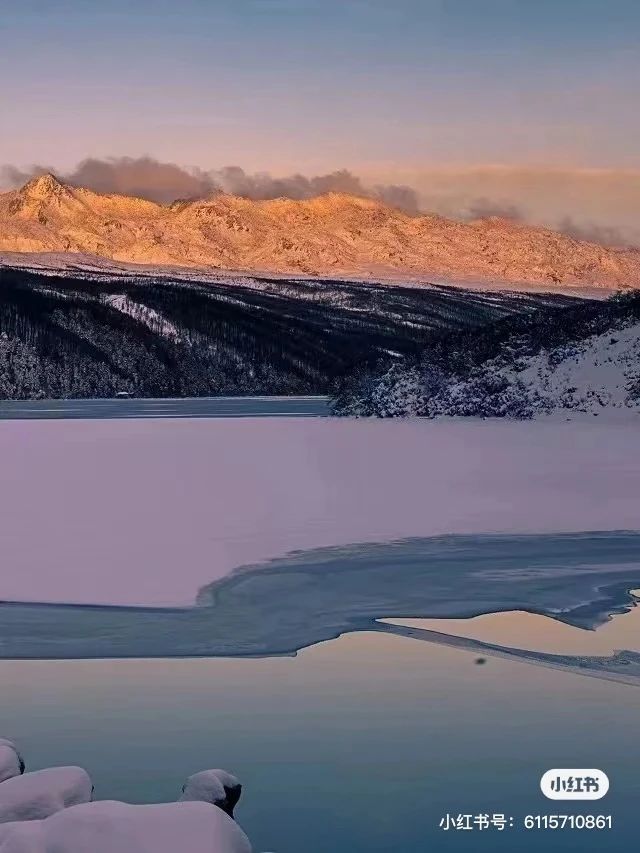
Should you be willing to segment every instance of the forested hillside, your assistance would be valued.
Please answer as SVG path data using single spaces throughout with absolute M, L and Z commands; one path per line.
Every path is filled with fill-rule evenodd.
M 640 291 L 635 291 L 600 302 L 577 302 L 563 306 L 548 306 L 535 313 L 507 317 L 484 326 L 434 334 L 418 357 L 381 361 L 375 368 L 359 367 L 340 379 L 334 401 L 334 412 L 345 415 L 392 417 L 415 415 L 432 418 L 440 415 L 527 418 L 554 413 L 578 413 L 598 415 L 608 412 L 640 412 Z
M 544 305 L 571 303 L 569 297 L 471 291 L 456 288 L 387 286 L 319 280 L 289 280 L 258 278 L 232 279 L 207 282 L 144 276 L 46 274 L 0 267 L 0 399 L 23 399 L 43 397 L 107 397 L 123 391 L 139 397 L 315 393 L 329 393 L 337 379 L 359 366 L 373 366 L 382 358 L 395 359 L 418 354 L 433 331 L 476 327 L 515 313 L 529 313 Z

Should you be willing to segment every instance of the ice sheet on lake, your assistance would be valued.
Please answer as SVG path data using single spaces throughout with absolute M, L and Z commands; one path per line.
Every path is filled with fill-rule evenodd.
M 0 606 L 0 656 L 15 658 L 196 656 L 201 655 L 247 656 L 285 654 L 350 631 L 377 630 L 445 643 L 444 634 L 379 623 L 387 616 L 458 618 L 513 609 L 544 614 L 578 627 L 592 628 L 635 605 L 631 591 L 640 586 L 640 532 L 618 532 L 567 534 L 491 535 L 451 535 L 299 551 L 258 566 L 247 566 L 201 589 L 196 607 L 176 609 L 131 608 L 12 604 Z M 623 674 L 626 681 L 640 683 L 640 655 L 632 651 L 613 657 L 560 656 L 498 646 L 464 638 L 451 638 L 445 642 L 488 652 L 504 651 L 512 657 L 600 674 Z
M 352 630 L 389 630 L 375 620 L 386 617 L 463 617 L 506 609 L 545 613 L 581 627 L 593 627 L 632 603 L 628 591 L 640 586 L 640 535 L 635 533 L 640 507 L 640 433 L 635 423 L 529 423 L 447 420 L 432 422 L 260 419 L 234 421 L 85 421 L 0 423 L 3 487 L 0 491 L 0 600 L 0 656 L 21 658 L 286 654 Z M 630 659 L 620 664 L 632 677 L 637 665 Z

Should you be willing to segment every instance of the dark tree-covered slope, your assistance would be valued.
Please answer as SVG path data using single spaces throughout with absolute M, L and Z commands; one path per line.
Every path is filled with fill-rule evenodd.
M 339 379 L 332 406 L 336 414 L 389 417 L 412 415 L 431 417 L 442 415 L 526 418 L 557 412 L 577 412 L 598 415 L 610 410 L 640 412 L 640 291 L 630 291 L 602 301 L 580 301 L 561 306 L 543 306 L 539 311 L 509 316 L 481 326 L 432 333 L 421 353 L 392 361 L 382 359 L 375 367 L 359 366 Z
M 563 296 L 481 292 L 448 287 L 410 287 L 316 280 L 292 280 L 253 278 L 210 281 L 188 281 L 166 277 L 115 275 L 49 274 L 0 267 L 0 399 L 109 397 L 123 391 L 139 397 L 328 393 L 337 379 L 359 366 L 373 366 L 382 358 L 416 357 L 434 332 L 474 328 L 514 314 L 528 314 L 543 306 L 566 304 L 575 300 Z

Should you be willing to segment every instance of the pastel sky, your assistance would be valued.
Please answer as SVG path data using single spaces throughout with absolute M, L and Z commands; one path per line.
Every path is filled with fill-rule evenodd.
M 637 106 L 640 83 L 640 2 L 636 0 L 178 0 L 2 0 L 0 20 L 0 190 L 19 184 L 31 165 L 51 167 L 64 177 L 84 158 L 152 157 L 162 162 L 208 170 L 236 164 L 251 172 L 320 174 L 346 167 L 366 183 L 405 183 L 417 190 L 422 209 L 463 217 L 476 212 L 508 214 L 605 242 L 640 245 L 640 111 Z
M 362 171 L 439 165 L 526 164 L 580 167 L 640 168 L 638 89 L 640 82 L 640 4 L 635 0 L 322 0 L 114 0 L 3 0 L 0 24 L 0 111 L 4 125 L 0 140 L 0 162 L 21 165 L 42 161 L 67 169 L 86 156 L 152 155 L 160 159 L 209 167 L 239 162 L 246 169 L 314 171 L 346 167 Z

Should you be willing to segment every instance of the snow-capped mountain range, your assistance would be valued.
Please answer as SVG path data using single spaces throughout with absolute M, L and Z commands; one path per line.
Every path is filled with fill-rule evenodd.
M 620 288 L 640 286 L 640 250 L 604 247 L 546 229 L 496 217 L 463 223 L 434 215 L 411 216 L 374 199 L 331 193 L 307 200 L 275 199 L 261 202 L 219 193 L 207 199 L 162 204 L 123 195 L 106 195 L 63 184 L 49 173 L 30 181 L 20 189 L 0 194 L 0 253 L 58 253 L 95 256 L 118 262 L 189 267 L 195 269 L 296 274 L 442 280 Z

